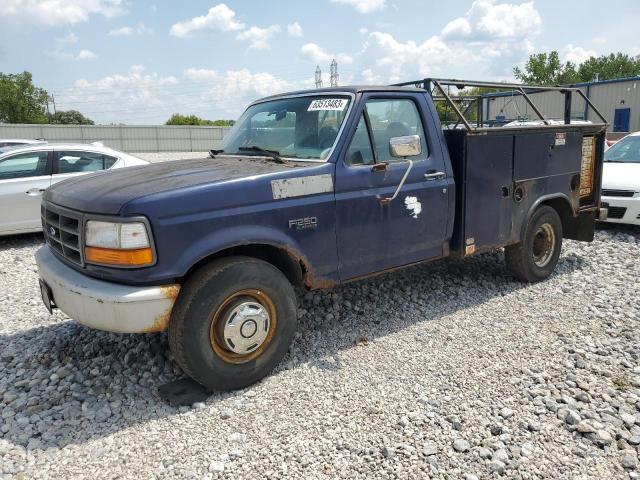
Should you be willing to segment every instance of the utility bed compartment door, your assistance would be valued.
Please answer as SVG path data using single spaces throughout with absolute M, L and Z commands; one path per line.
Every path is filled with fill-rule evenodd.
M 577 153 L 581 151 L 582 134 L 578 132 L 552 132 L 548 133 L 515 135 L 514 162 L 513 181 L 519 181 L 580 172 L 581 155 Z
M 467 246 L 473 244 L 480 249 L 502 245 L 508 242 L 511 232 L 512 203 L 511 199 L 513 135 L 500 135 L 498 136 L 468 136 L 465 186 L 466 190 L 465 209 L 465 236 L 464 241 Z

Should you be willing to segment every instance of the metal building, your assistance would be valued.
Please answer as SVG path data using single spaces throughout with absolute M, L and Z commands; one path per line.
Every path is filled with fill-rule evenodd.
M 581 83 L 573 85 L 581 90 L 608 121 L 610 132 L 629 132 L 640 131 L 640 77 L 634 77 L 596 82 Z M 515 92 L 498 92 L 484 95 L 484 103 L 483 108 L 485 120 L 503 123 L 516 120 L 538 120 L 537 116 L 522 96 Z M 564 115 L 564 95 L 558 92 L 529 93 L 530 98 L 549 119 L 562 120 Z M 573 120 L 589 120 L 595 122 L 599 120 L 596 114 L 590 109 L 586 109 L 586 101 L 574 95 L 571 114 Z

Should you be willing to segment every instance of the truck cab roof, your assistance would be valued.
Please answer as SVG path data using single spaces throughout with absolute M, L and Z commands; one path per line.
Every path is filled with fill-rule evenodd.
M 386 86 L 374 85 L 351 85 L 349 86 L 332 87 L 308 89 L 281 93 L 261 98 L 253 103 L 259 103 L 264 101 L 293 96 L 310 95 L 321 95 L 334 93 L 337 94 L 345 94 L 343 93 L 356 94 L 366 92 L 402 92 L 425 93 L 425 90 L 413 87 Z

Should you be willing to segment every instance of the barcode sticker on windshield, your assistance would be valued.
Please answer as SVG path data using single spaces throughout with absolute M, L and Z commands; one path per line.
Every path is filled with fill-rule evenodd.
M 348 103 L 348 99 L 337 99 L 327 98 L 325 99 L 317 99 L 312 101 L 308 107 L 308 111 L 319 111 L 323 110 L 340 111 L 344 110 L 344 109 Z

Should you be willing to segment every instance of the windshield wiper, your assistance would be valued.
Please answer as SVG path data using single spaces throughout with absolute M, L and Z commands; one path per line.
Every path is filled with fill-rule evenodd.
M 242 147 L 237 148 L 240 151 L 251 151 L 261 153 L 272 159 L 276 163 L 284 164 L 285 162 L 280 156 L 280 152 L 273 150 L 265 149 L 255 145 L 250 146 Z
M 209 156 L 212 158 L 216 158 L 216 154 L 217 155 L 224 152 L 224 150 L 220 149 L 211 149 L 209 152 Z

